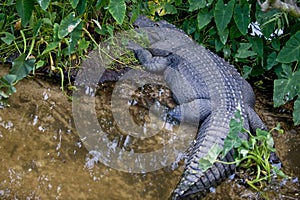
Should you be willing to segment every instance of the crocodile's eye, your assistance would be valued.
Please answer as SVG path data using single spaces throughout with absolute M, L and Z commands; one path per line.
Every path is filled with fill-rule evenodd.
M 154 24 L 155 27 L 159 27 L 160 26 L 159 23 L 154 23 Z

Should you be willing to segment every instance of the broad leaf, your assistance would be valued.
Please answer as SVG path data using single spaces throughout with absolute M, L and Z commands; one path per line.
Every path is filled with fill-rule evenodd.
M 35 59 L 27 59 L 26 61 L 26 56 L 25 54 L 21 54 L 18 58 L 15 59 L 12 65 L 12 67 L 10 71 L 10 74 L 16 75 L 16 81 L 18 81 L 22 79 L 28 75 L 33 69 L 35 61 Z
M 73 31 L 78 25 L 81 21 L 80 18 L 75 19 L 75 14 L 76 13 L 72 12 L 62 20 L 58 30 L 58 35 L 59 39 L 61 39 L 63 38 Z
M 64 55 L 69 55 L 75 53 L 75 52 L 77 48 L 79 38 L 80 40 L 82 28 L 83 23 L 80 23 L 74 30 L 71 34 L 70 32 L 70 37 L 68 46 L 63 50 Z
M 283 68 L 283 72 L 282 72 L 284 78 L 278 79 L 274 81 L 274 92 L 273 94 L 274 106 L 277 107 L 284 104 L 289 101 L 295 98 L 297 95 L 300 96 L 300 70 L 299 70 L 294 73 L 293 74 L 290 66 L 286 66 L 286 68 Z
M 12 33 L 4 32 L 5 37 L 1 37 L 1 40 L 7 44 L 8 45 L 9 45 L 13 42 L 12 41 L 16 40 L 15 39 L 14 35 L 10 34 Z
M 125 17 L 126 7 L 125 0 L 110 0 L 108 7 L 108 10 L 116 21 L 118 25 L 119 24 L 122 24 Z
M 240 43 L 240 48 L 239 46 L 238 53 L 234 56 L 237 58 L 245 58 L 253 56 L 254 56 L 257 54 L 253 51 L 249 50 L 252 46 L 252 44 L 248 43 Z
M 299 95 L 297 99 L 294 103 L 294 107 L 293 116 L 294 123 L 295 125 L 299 125 L 300 123 L 300 99 Z
M 258 24 L 260 24 L 260 30 L 259 30 L 264 36 L 264 37 L 268 38 L 273 34 L 276 29 L 277 23 L 276 25 L 277 21 L 278 20 L 274 20 L 274 16 L 279 12 L 275 9 L 271 10 L 267 12 L 264 12 L 260 10 L 262 9 L 257 9 L 256 13 L 255 13 Z
M 73 9 L 75 9 L 77 7 L 79 0 L 69 0 L 70 3 Z
M 197 30 L 196 26 L 197 28 L 197 23 L 196 19 L 192 19 L 190 20 L 185 20 L 182 26 L 183 30 L 189 35 L 195 32 Z
M 264 48 L 263 39 L 261 37 L 257 36 L 253 37 L 249 37 L 249 40 L 252 45 L 252 50 L 256 52 L 259 55 L 257 56 L 263 57 L 264 52 Z
M 85 38 L 83 38 L 79 40 L 78 43 L 78 50 L 79 54 L 83 54 L 84 50 L 86 52 L 87 51 L 90 44 L 90 41 L 86 41 Z
M 205 27 L 209 22 L 210 24 L 211 19 L 213 18 L 213 14 L 212 10 L 210 11 L 209 11 L 206 9 L 201 9 L 198 14 L 197 16 L 198 28 L 200 30 Z
M 95 8 L 98 10 L 99 10 L 103 7 L 107 5 L 108 5 L 109 0 L 97 0 Z
M 165 14 L 176 14 L 177 12 L 177 11 L 176 7 L 171 4 L 167 2 L 164 6 Z
M 1 77 L 0 82 L 0 88 L 5 87 L 7 87 L 14 84 L 16 82 L 17 78 L 17 76 L 12 74 L 6 74 L 8 75 L 3 75 L 5 76 Z
M 85 14 L 84 13 L 86 8 L 86 4 L 87 4 L 86 0 L 79 0 L 79 2 L 76 8 L 77 12 L 78 10 L 79 15 Z
M 48 7 L 50 2 L 50 0 L 39 0 L 36 2 L 38 2 L 41 8 L 42 8 L 45 12 Z
M 230 34 L 230 39 L 232 40 L 236 40 L 234 39 L 239 38 L 244 35 L 242 35 L 242 34 L 237 27 L 236 23 L 235 25 L 234 23 L 231 27 L 230 25 L 230 32 L 229 30 Z
M 243 122 L 240 110 L 238 110 L 235 114 L 234 119 L 233 117 L 230 121 L 230 130 L 226 138 L 225 137 L 224 146 L 222 152 L 222 158 L 223 158 L 228 154 L 231 149 L 240 147 L 242 145 L 242 141 L 239 135 L 243 130 Z
M 209 151 L 206 156 L 200 159 L 199 161 L 199 165 L 198 165 L 200 169 L 204 172 L 208 169 L 216 162 L 217 158 L 222 150 L 221 147 L 218 146 L 220 145 L 214 144 Z
M 206 0 L 189 0 L 189 5 L 190 3 L 189 10 L 191 12 L 205 7 L 207 3 L 206 4 Z
M 35 70 L 40 68 L 44 66 L 45 65 L 45 61 L 41 60 L 39 60 L 35 65 Z
M 42 19 L 39 19 L 35 24 L 33 28 L 33 35 L 35 38 L 38 34 L 42 25 L 43 21 Z
M 16 88 L 12 85 L 17 81 L 17 76 L 12 74 L 7 74 L 0 78 L 0 88 L 5 88 L 6 90 L 5 92 L 1 91 L 0 92 L 1 92 L 0 96 L 5 97 L 3 98 L 8 98 L 11 94 L 16 92 Z
M 0 13 L 0 32 L 2 32 L 2 28 L 3 29 L 6 22 L 6 15 L 4 13 Z
M 221 41 L 223 45 L 225 45 L 227 41 L 229 33 L 229 29 L 227 28 L 225 28 L 222 32 L 218 32 L 220 38 L 220 42 Z
M 275 38 L 272 38 L 271 46 L 275 49 L 273 50 L 279 51 L 280 49 L 280 41 L 278 37 L 273 37 Z
M 276 61 L 283 63 L 287 63 L 295 61 L 299 61 L 300 59 L 300 31 L 299 31 L 289 39 L 286 44 L 279 53 L 277 57 Z
M 34 2 L 36 1 L 30 0 L 16 0 L 16 8 L 19 15 L 21 19 L 21 23 L 24 28 L 28 23 L 32 15 L 32 12 L 34 8 Z
M 224 45 L 220 40 L 216 39 L 215 42 L 215 46 L 216 52 L 218 52 L 225 47 L 224 46 Z
M 273 66 L 277 65 L 278 63 L 276 60 L 277 55 L 276 52 L 272 52 L 272 53 L 268 55 L 267 62 L 267 66 L 263 66 L 263 67 L 265 70 L 269 70 L 273 68 Z
M 250 23 L 250 12 L 249 5 L 248 3 L 241 7 L 240 5 L 236 5 L 236 6 L 234 10 L 234 15 L 233 17 L 236 24 L 240 32 L 244 35 L 246 35 L 248 31 L 248 27 Z
M 50 52 L 51 51 L 57 48 L 59 44 L 59 42 L 51 42 L 53 43 L 49 43 L 46 48 L 42 53 L 41 55 L 43 55 Z
M 246 65 L 244 65 L 243 68 L 243 78 L 245 79 L 249 78 L 250 75 L 252 71 L 252 68 Z
M 231 19 L 233 14 L 233 10 L 235 2 L 234 0 L 229 1 L 228 4 L 225 5 L 223 1 L 224 0 L 218 0 L 215 7 L 214 14 L 216 24 L 218 31 L 218 32 L 222 32 L 227 26 Z

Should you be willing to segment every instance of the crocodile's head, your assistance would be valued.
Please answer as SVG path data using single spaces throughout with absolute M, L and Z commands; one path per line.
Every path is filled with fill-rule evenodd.
M 140 15 L 135 21 L 133 24 L 135 28 L 145 28 L 158 27 L 165 28 L 178 29 L 174 26 L 176 25 L 173 25 L 164 20 L 163 20 L 156 22 L 151 20 L 145 16 Z
M 186 37 L 187 37 L 181 29 L 176 28 L 176 26 L 167 22 L 167 21 L 163 20 L 156 22 L 155 22 L 148 18 L 144 16 L 139 16 L 135 21 L 133 24 L 135 28 L 138 32 L 146 32 L 150 44 L 150 48 L 162 48 L 164 47 L 170 51 L 174 48 L 175 48 L 183 44 L 182 41 L 186 41 Z

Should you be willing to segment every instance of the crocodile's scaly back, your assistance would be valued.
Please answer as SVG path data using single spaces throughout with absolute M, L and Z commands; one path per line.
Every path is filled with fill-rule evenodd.
M 216 185 L 230 175 L 234 173 L 234 165 L 230 165 L 215 163 L 211 168 L 204 172 L 199 168 L 199 160 L 207 155 L 212 146 L 216 144 L 222 148 L 229 131 L 229 123 L 240 105 L 244 121 L 244 127 L 248 129 L 250 127 L 255 128 L 264 126 L 258 117 L 254 111 L 252 113 L 254 99 L 253 92 L 251 88 L 235 69 L 235 68 L 208 50 L 196 43 L 180 30 L 165 22 L 158 22 L 156 23 L 143 17 L 137 20 L 136 26 L 146 32 L 150 41 L 149 51 L 141 48 L 134 49 L 138 59 L 142 62 L 146 69 L 153 72 L 158 71 L 162 72 L 166 81 L 171 89 L 176 95 L 179 104 L 184 104 L 197 100 L 201 103 L 193 109 L 200 112 L 199 113 L 201 123 L 195 141 L 192 145 L 182 177 L 177 187 L 172 194 L 172 199 L 180 199 L 197 197 L 205 195 L 209 188 Z M 228 162 L 233 160 L 233 150 L 223 159 Z M 186 81 L 190 88 L 179 86 Z M 249 117 L 257 121 L 249 123 Z M 206 105 L 205 115 L 202 106 Z M 247 135 L 241 135 L 241 137 L 247 138 Z M 245 93 L 246 95 L 248 99 L 243 98 Z M 208 101 L 209 104 L 203 103 Z

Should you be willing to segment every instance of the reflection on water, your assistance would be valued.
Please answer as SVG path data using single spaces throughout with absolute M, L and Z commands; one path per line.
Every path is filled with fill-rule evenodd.
M 49 84 L 45 81 L 28 79 L 17 85 L 17 93 L 12 96 L 9 101 L 11 108 L 0 110 L 0 199 L 101 199 L 108 200 L 131 199 L 138 200 L 142 199 L 163 200 L 167 199 L 179 180 L 182 172 L 182 166 L 174 170 L 170 167 L 143 174 L 126 173 L 110 168 L 99 162 L 85 148 L 74 127 L 71 109 L 71 104 L 61 92 L 58 86 Z M 275 137 L 280 157 L 283 162 L 284 170 L 296 177 L 300 177 L 299 166 L 300 133 L 298 128 L 295 133 Z M 228 180 L 216 189 L 215 193 L 209 194 L 205 199 L 264 199 L 256 193 L 234 180 Z M 126 148 L 142 151 L 146 151 L 154 145 L 160 144 L 164 136 L 164 132 L 151 140 L 137 140 L 127 135 L 112 135 L 119 138 L 121 142 Z M 298 183 L 284 185 L 280 186 L 276 185 L 271 187 L 264 193 L 272 199 L 296 199 L 300 196 Z M 105 109 L 98 109 L 96 114 L 109 116 Z M 109 119 L 98 118 L 104 126 Z M 139 112 L 133 108 L 132 113 Z M 107 126 L 109 130 L 113 131 L 111 126 Z M 104 99 L 108 96 L 102 95 Z M 98 103 L 102 102 L 100 97 Z M 145 120 L 141 118 L 136 120 Z

